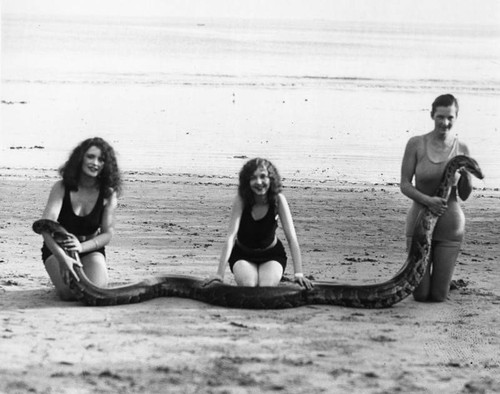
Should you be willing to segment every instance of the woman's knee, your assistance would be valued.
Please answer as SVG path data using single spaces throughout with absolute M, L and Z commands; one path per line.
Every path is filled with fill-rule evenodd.
M 55 288 L 57 296 L 63 301 L 75 301 L 76 299 L 65 282 L 61 274 L 60 264 L 52 254 L 44 263 L 45 267 L 51 281 Z
M 239 260 L 234 264 L 233 269 L 233 273 L 238 286 L 255 287 L 258 285 L 258 274 L 257 267 L 253 264 L 243 260 Z
M 235 279 L 238 285 L 238 286 L 249 287 L 257 287 L 258 285 L 258 281 L 253 278 L 245 276 L 236 276 L 235 274 Z
M 61 267 L 59 261 L 52 254 L 49 258 L 44 261 L 44 265 L 47 272 L 52 283 L 55 287 L 58 293 L 66 293 L 67 286 L 65 282 L 61 273 Z
M 259 284 L 257 278 L 249 275 L 241 274 L 243 273 L 237 274 L 235 272 L 235 279 L 239 287 L 240 286 L 251 287 L 255 287 Z
M 419 284 L 415 289 L 413 293 L 413 297 L 415 301 L 420 302 L 428 302 L 429 300 L 431 289 L 430 290 L 431 285 L 431 281 L 430 274 L 431 263 L 429 263 L 423 276 Z
M 107 286 L 108 282 L 108 275 L 106 262 L 105 258 L 102 254 L 98 252 L 94 252 L 82 258 L 83 271 L 90 281 L 96 285 L 102 287 Z
M 56 292 L 60 300 L 67 302 L 76 300 L 76 297 L 73 295 L 69 289 L 56 289 Z
M 276 276 L 272 277 L 271 276 L 261 275 L 263 276 L 259 276 L 259 281 L 258 285 L 261 287 L 268 287 L 273 286 L 271 287 L 277 286 L 279 285 L 281 278 L 281 276 L 277 277 Z
M 259 266 L 258 277 L 259 286 L 265 287 L 274 286 L 278 286 L 280 282 L 281 278 L 283 274 L 283 267 L 279 262 L 275 261 L 269 261 Z
M 428 293 L 420 292 L 415 291 L 413 294 L 413 297 L 415 301 L 420 302 L 428 302 L 429 300 L 429 295 Z
M 439 288 L 437 289 L 433 289 L 431 293 L 431 300 L 434 302 L 445 302 L 448 298 L 449 290 L 444 288 Z
M 109 280 L 108 277 L 107 272 L 103 273 L 99 273 L 98 275 L 93 274 L 89 276 L 88 276 L 90 281 L 95 285 L 98 287 L 107 287 L 108 285 Z

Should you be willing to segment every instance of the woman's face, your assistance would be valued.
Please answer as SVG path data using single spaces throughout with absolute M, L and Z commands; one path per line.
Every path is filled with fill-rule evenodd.
M 269 175 L 267 169 L 263 167 L 258 167 L 250 178 L 250 187 L 253 193 L 257 196 L 265 196 L 269 190 L 270 184 L 270 180 Z
M 82 162 L 82 173 L 90 177 L 96 178 L 101 172 L 103 168 L 104 164 L 104 159 L 102 154 L 101 149 L 95 146 L 91 146 L 85 153 Z
M 441 106 L 437 107 L 432 117 L 434 121 L 435 125 L 435 130 L 441 133 L 445 133 L 450 130 L 451 130 L 453 126 L 457 116 L 457 108 L 453 105 L 447 107 Z

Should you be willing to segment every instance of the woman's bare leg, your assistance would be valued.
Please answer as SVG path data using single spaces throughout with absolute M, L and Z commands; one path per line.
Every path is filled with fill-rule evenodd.
M 238 260 L 233 267 L 233 273 L 236 281 L 239 286 L 243 286 L 256 287 L 258 284 L 258 279 L 259 277 L 257 265 L 244 260 Z
M 61 271 L 60 263 L 53 254 L 44 261 L 45 268 L 53 284 L 60 299 L 64 301 L 72 301 L 76 299 L 71 292 L 68 285 L 64 281 Z
M 92 283 L 99 287 L 106 287 L 108 284 L 108 272 L 105 258 L 103 254 L 98 252 L 94 252 L 84 256 L 81 260 L 83 266 L 83 270 L 85 274 Z
M 420 283 L 414 291 L 413 294 L 414 299 L 419 302 L 427 302 L 430 300 L 431 282 L 430 270 L 431 270 L 432 261 L 429 262 L 423 277 Z M 407 250 L 409 252 L 412 240 L 412 237 L 407 237 Z
M 280 282 L 281 278 L 283 274 L 283 266 L 278 262 L 273 260 L 262 264 L 258 266 L 258 286 L 278 286 Z
M 95 252 L 87 255 L 81 259 L 84 273 L 88 277 L 90 281 L 100 287 L 106 287 L 108 283 L 108 273 L 105 258 L 101 253 Z M 61 267 L 59 262 L 53 254 L 45 262 L 45 268 L 52 282 L 56 289 L 56 291 L 61 300 L 66 301 L 76 300 L 65 281 L 61 272 Z
M 433 268 L 431 276 L 430 296 L 432 301 L 439 302 L 446 301 L 448 294 L 457 258 L 459 254 L 461 244 L 460 242 L 446 241 L 436 242 L 433 248 L 432 256 L 433 260 Z

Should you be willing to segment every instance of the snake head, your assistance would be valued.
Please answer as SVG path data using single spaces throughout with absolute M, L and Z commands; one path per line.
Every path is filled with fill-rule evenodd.
M 456 166 L 457 170 L 461 168 L 464 169 L 479 179 L 483 179 L 484 175 L 479 165 L 476 160 L 470 157 L 462 155 L 454 157 L 450 162 L 450 166 L 452 162 L 454 166 Z
M 46 232 L 52 236 L 56 242 L 62 241 L 70 237 L 70 235 L 64 227 L 57 222 L 49 219 L 41 219 L 34 222 L 32 226 L 33 231 L 39 234 Z

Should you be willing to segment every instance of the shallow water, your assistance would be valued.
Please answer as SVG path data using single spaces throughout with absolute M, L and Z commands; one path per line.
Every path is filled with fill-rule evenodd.
M 307 21 L 299 22 L 176 19 L 78 19 L 39 17 L 4 17 L 2 21 L 2 125 L 0 167 L 35 168 L 56 168 L 65 160 L 69 151 L 83 138 L 98 134 L 110 141 L 119 153 L 120 163 L 124 170 L 235 175 L 247 157 L 263 156 L 273 160 L 285 177 L 351 182 L 393 183 L 399 181 L 399 167 L 405 144 L 410 136 L 430 131 L 433 125 L 428 112 L 432 101 L 439 93 L 455 93 L 461 104 L 456 130 L 460 138 L 467 143 L 487 176 L 485 183 L 475 183 L 480 187 L 500 187 L 500 161 L 496 153 L 500 144 L 499 122 L 500 98 L 498 28 L 457 26 L 408 26 Z

